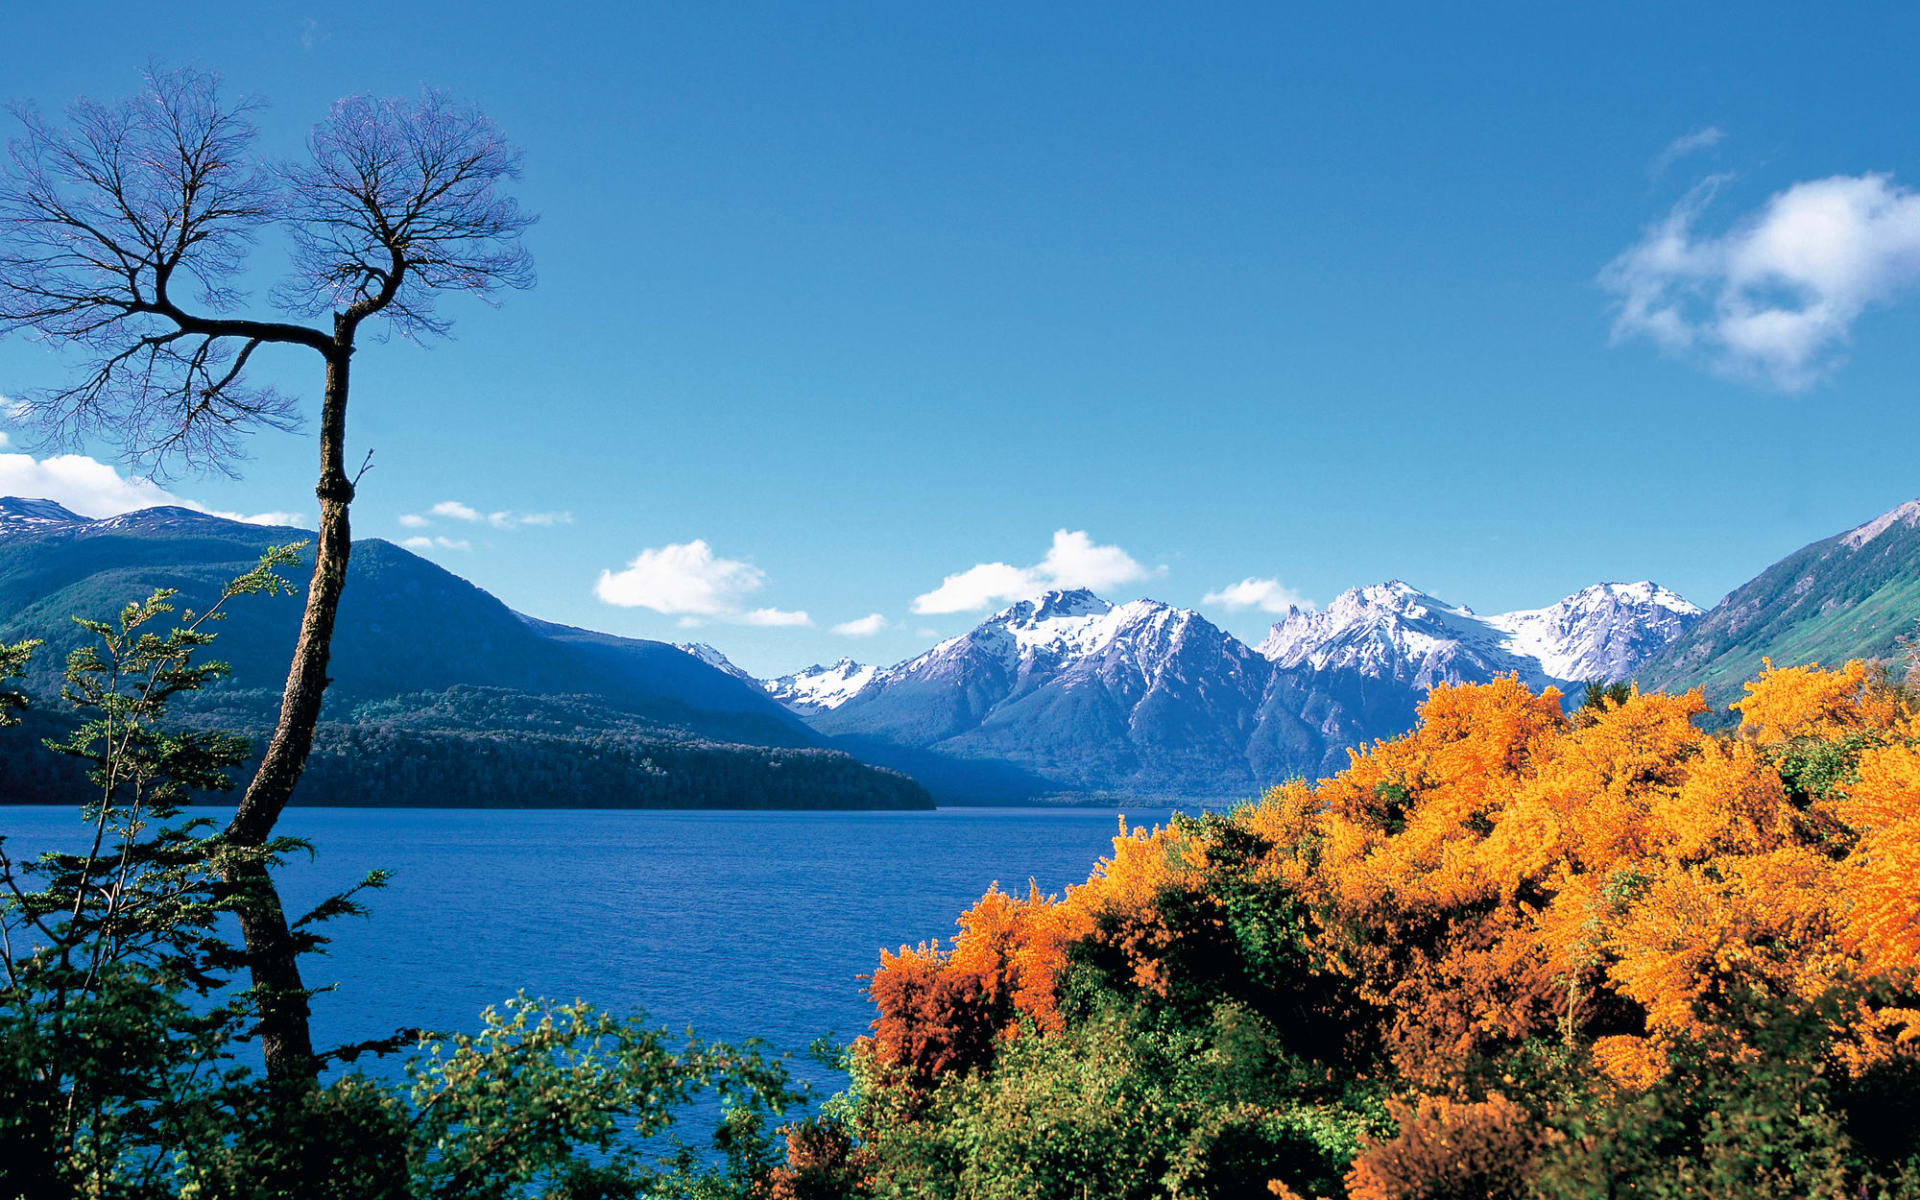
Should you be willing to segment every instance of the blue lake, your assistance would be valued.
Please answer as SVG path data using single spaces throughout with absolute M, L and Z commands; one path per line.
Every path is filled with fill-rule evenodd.
M 874 969 L 881 948 L 950 937 L 958 915 L 992 883 L 1023 892 L 1030 878 L 1051 893 L 1082 880 L 1111 847 L 1120 809 L 951 809 L 892 813 L 848 812 L 396 810 L 293 808 L 279 831 L 312 840 L 317 855 L 291 863 L 280 875 L 290 913 L 380 867 L 393 873 L 389 887 L 371 894 L 372 918 L 333 923 L 330 953 L 304 966 L 309 986 L 340 985 L 315 1001 L 316 1042 L 340 1045 L 406 1028 L 472 1029 L 478 1013 L 522 990 L 556 999 L 584 999 L 612 1011 L 646 1010 L 656 1022 L 718 1038 L 757 1036 L 796 1055 L 822 1033 L 848 1040 L 865 1032 L 873 1015 L 858 978 Z M 74 841 L 82 831 L 73 808 L 0 808 L 0 831 L 15 856 Z M 1126 808 L 1131 824 L 1163 823 L 1169 809 Z

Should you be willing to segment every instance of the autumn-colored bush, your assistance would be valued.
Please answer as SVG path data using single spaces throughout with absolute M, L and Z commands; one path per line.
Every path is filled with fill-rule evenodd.
M 1553 1140 L 1552 1132 L 1539 1127 L 1522 1108 L 1496 1093 L 1480 1103 L 1460 1103 L 1441 1097 L 1420 1097 L 1416 1101 L 1391 1103 L 1388 1110 L 1399 1127 L 1395 1136 L 1369 1146 L 1356 1161 L 1346 1183 L 1351 1200 L 1523 1200 L 1527 1196 L 1538 1152 Z
M 865 1189 L 871 1169 L 871 1153 L 858 1146 L 848 1132 L 838 1123 L 813 1118 L 785 1127 L 781 1132 L 785 1138 L 786 1161 L 772 1170 L 753 1200 L 834 1200 Z
M 948 1162 L 991 1148 L 999 1173 L 952 1194 L 1052 1196 L 1099 1154 L 1117 1154 L 1164 1195 L 1282 1194 L 1355 1196 L 1585 1195 L 1609 1154 L 1686 1195 L 1688 1170 L 1766 1173 L 1783 1195 L 1919 1181 L 1920 1133 L 1888 1112 L 1920 1113 L 1920 719 L 1911 700 L 1868 664 L 1773 669 L 1748 685 L 1735 732 L 1709 732 L 1702 698 L 1595 689 L 1578 713 L 1514 680 L 1433 689 L 1414 732 L 1353 751 L 1350 767 L 1330 780 L 1288 783 L 1235 813 L 1122 832 L 1087 882 L 1059 896 L 989 894 L 963 918 L 954 944 L 886 955 L 871 985 L 881 1016 L 855 1058 L 869 1065 L 854 1130 L 884 1169 L 890 1155 L 913 1157 L 925 1191 Z M 1081 1140 L 1067 1163 L 1044 1132 L 1018 1123 L 1054 1107 Z M 1773 1079 L 1762 1092 L 1716 1092 L 1730 1074 Z M 1174 1044 L 1215 1065 L 1211 1074 L 1167 1062 Z M 1241 1164 L 1225 1175 L 1192 1166 L 1207 1154 Z M 1121 1175 L 1106 1174 L 1114 1194 L 1137 1194 Z M 1805 1142 L 1764 1131 L 1789 1124 Z

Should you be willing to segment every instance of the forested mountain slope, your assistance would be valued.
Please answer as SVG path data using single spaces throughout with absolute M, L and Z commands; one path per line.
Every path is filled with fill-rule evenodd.
M 1894 657 L 1899 637 L 1913 630 L 1920 617 L 1920 499 L 1897 507 L 1858 527 L 1803 547 L 1733 591 L 1694 626 L 1636 672 L 1644 687 L 1671 691 L 1703 686 L 1710 703 L 1722 710 L 1742 694 L 1742 684 L 1760 673 L 1764 657 L 1784 666 L 1816 662 L 1837 666 L 1851 659 Z
M 356 543 L 333 645 L 332 673 L 315 764 L 297 800 L 307 803 L 474 805 L 921 806 L 929 801 L 910 780 L 854 762 L 755 687 L 660 643 L 615 637 L 524 618 L 481 589 L 389 542 L 373 539 Z M 84 637 L 71 615 L 104 617 L 158 587 L 178 588 L 181 608 L 203 607 L 225 580 L 249 568 L 266 546 L 306 540 L 302 530 L 254 526 L 177 508 L 157 508 L 92 522 L 45 501 L 0 499 L 0 640 L 46 639 L 27 686 L 41 701 L 35 725 L 59 722 L 58 673 L 66 653 Z M 196 698 L 193 716 L 257 734 L 271 727 L 300 617 L 294 599 L 253 599 L 236 604 L 220 628 L 216 656 L 232 664 L 233 678 Z M 9 754 L 0 765 L 0 800 L 34 800 L 64 776 L 40 754 Z

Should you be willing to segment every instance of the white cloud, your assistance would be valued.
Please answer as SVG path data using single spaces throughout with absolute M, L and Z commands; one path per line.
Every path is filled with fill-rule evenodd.
M 0 494 L 52 500 L 85 517 L 100 518 L 157 506 L 176 506 L 222 518 L 256 524 L 305 526 L 309 519 L 302 514 L 280 511 L 246 514 L 212 509 L 197 501 L 177 496 L 144 477 L 124 477 L 115 466 L 83 455 L 65 454 L 39 459 L 24 453 L 0 453 Z
M 1710 125 L 1692 131 L 1672 140 L 1648 165 L 1648 178 L 1657 180 L 1673 163 L 1686 156 L 1700 150 L 1708 149 L 1720 143 L 1724 138 L 1724 132 L 1717 126 Z
M 887 627 L 887 621 L 881 613 L 876 612 L 863 617 L 836 624 L 832 628 L 832 632 L 843 636 L 858 637 L 868 637 L 876 635 Z
M 1099 589 L 1140 581 L 1164 574 L 1165 567 L 1150 570 L 1132 558 L 1117 546 L 1098 546 L 1085 531 L 1070 532 L 1063 529 L 1055 532 L 1052 545 L 1037 570 L 1053 587 Z
M 478 510 L 458 501 L 448 500 L 437 503 L 428 510 L 433 515 L 470 522 L 477 522 L 483 519 L 482 515 Z
M 763 607 L 739 614 L 734 618 L 741 624 L 769 627 L 808 627 L 812 625 L 812 620 L 806 611 L 791 611 L 768 607 Z
M 1792 390 L 1808 386 L 1834 367 L 1854 323 L 1868 307 L 1889 303 L 1920 280 L 1920 196 L 1881 173 L 1800 182 L 1770 198 L 1760 211 L 1736 222 L 1722 235 L 1696 236 L 1695 224 L 1726 176 L 1716 176 L 1695 187 L 1670 213 L 1602 271 L 1601 283 L 1619 299 L 1613 341 L 1645 336 L 1667 353 L 1699 355 L 1718 370 Z
M 1294 607 L 1309 611 L 1315 608 L 1314 602 L 1276 579 L 1248 577 L 1239 582 L 1206 594 L 1201 601 L 1206 604 L 1218 604 L 1231 611 L 1257 610 L 1270 613 L 1283 613 Z
M 1164 575 L 1165 567 L 1148 569 L 1117 546 L 1095 544 L 1086 532 L 1061 529 L 1054 532 L 1052 544 L 1039 565 L 1021 568 L 1002 562 L 983 563 L 956 574 L 946 576 L 939 587 L 914 599 L 911 610 L 926 615 L 979 611 L 995 604 L 1031 598 L 1051 588 L 1100 590 Z
M 747 562 L 716 557 L 707 541 L 700 540 L 644 550 L 620 572 L 603 571 L 593 591 L 600 600 L 619 607 L 644 607 L 669 615 L 717 616 L 741 611 L 746 597 L 763 587 L 765 574 Z
M 425 536 L 414 536 L 403 539 L 400 544 L 405 548 L 420 550 L 432 549 L 434 545 L 433 538 Z
M 0 450 L 6 449 L 10 444 L 10 436 L 5 430 L 0 430 Z
M 644 550 L 621 571 L 603 570 L 593 589 L 600 601 L 620 607 L 641 607 L 680 618 L 680 628 L 695 628 L 710 619 L 761 627 L 806 627 L 814 624 L 808 612 L 770 607 L 747 608 L 748 598 L 765 587 L 765 572 L 745 561 L 719 557 L 705 540 L 698 539 Z
M 124 478 L 114 466 L 83 455 L 65 454 L 38 459 L 26 454 L 0 454 L 0 495 L 50 499 L 86 517 L 99 518 L 161 505 L 182 505 L 186 503 L 145 477 Z
M 250 514 L 207 509 L 201 509 L 211 515 L 239 522 L 258 525 L 305 528 L 311 523 L 311 519 L 303 514 L 286 511 L 272 511 Z
M 427 527 L 430 523 L 427 517 L 417 514 L 403 514 L 398 518 L 398 522 L 402 527 L 415 529 Z
M 914 599 L 912 609 L 915 613 L 929 615 L 976 611 L 987 608 L 998 601 L 1028 597 L 1044 590 L 1044 584 L 1036 579 L 1034 571 L 996 562 L 977 565 L 957 574 L 946 576 L 939 587 Z

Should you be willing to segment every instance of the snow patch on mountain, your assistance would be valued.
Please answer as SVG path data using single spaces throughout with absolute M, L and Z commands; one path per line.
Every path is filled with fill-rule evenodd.
M 714 668 L 744 681 L 760 686 L 761 681 L 733 663 L 718 649 L 706 643 L 676 643 L 675 647 Z
M 1625 679 L 1639 666 L 1703 615 L 1703 610 L 1681 596 L 1650 581 L 1594 584 L 1545 609 L 1517 611 L 1486 618 L 1486 624 L 1506 635 L 1504 646 L 1511 653 L 1538 661 L 1542 673 L 1553 679 L 1572 681 Z
M 1256 649 L 1282 669 L 1303 666 L 1316 670 L 1350 670 L 1371 678 L 1393 677 L 1426 687 L 1513 672 L 1531 683 L 1623 678 L 1702 615 L 1702 609 L 1651 581 L 1594 584 L 1546 608 L 1482 616 L 1465 606 L 1453 606 L 1399 580 L 1343 592 L 1324 612 L 1289 611 Z
M 38 531 L 61 526 L 87 523 L 87 519 L 50 500 L 20 497 L 0 497 L 0 538 L 10 534 Z
M 796 673 L 761 682 L 761 686 L 774 698 L 801 712 L 831 710 L 845 703 L 873 683 L 883 670 L 871 664 L 861 664 L 849 658 L 842 658 L 830 666 L 814 665 Z
M 1323 611 L 1305 612 L 1293 607 L 1256 650 L 1281 668 L 1307 667 L 1317 671 L 1353 671 L 1370 678 L 1396 678 L 1422 687 L 1513 671 L 1532 679 L 1539 669 L 1506 649 L 1504 635 L 1467 607 L 1451 605 L 1400 580 L 1345 591 Z

